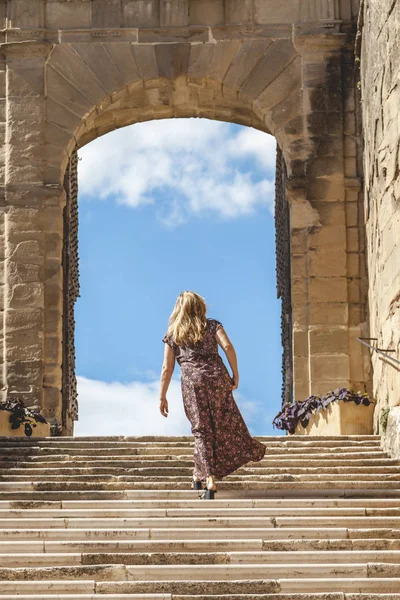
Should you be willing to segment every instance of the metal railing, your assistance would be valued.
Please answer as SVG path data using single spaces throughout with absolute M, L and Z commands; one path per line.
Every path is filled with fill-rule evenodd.
M 391 353 L 396 352 L 396 350 L 379 348 L 375 345 L 368 343 L 368 341 L 378 341 L 378 338 L 356 337 L 359 342 L 378 354 L 383 356 L 390 361 L 395 363 L 400 366 L 400 361 L 386 353 Z M 392 367 L 397 368 L 392 363 Z

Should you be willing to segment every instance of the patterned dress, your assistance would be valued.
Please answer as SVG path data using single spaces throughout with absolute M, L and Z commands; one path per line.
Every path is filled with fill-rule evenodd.
M 220 478 L 226 476 L 250 461 L 260 461 L 264 456 L 266 448 L 262 443 L 252 438 L 249 432 L 233 396 L 231 377 L 219 353 L 215 333 L 222 324 L 214 319 L 207 319 L 207 330 L 202 340 L 194 344 L 181 347 L 165 335 L 162 341 L 168 344 L 174 351 L 174 355 L 181 369 L 181 387 L 185 413 L 191 424 L 195 439 L 194 456 L 194 476 L 198 479 L 203 479 L 210 474 Z

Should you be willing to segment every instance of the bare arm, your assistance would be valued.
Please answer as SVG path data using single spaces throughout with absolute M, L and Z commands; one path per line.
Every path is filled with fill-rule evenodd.
M 171 379 L 174 371 L 175 365 L 175 357 L 173 349 L 167 344 L 165 344 L 164 355 L 164 359 L 161 371 L 160 382 L 160 411 L 163 416 L 166 417 L 168 416 L 168 402 L 166 396 Z
M 237 362 L 237 358 L 236 353 L 234 347 L 225 331 L 222 326 L 217 329 L 216 334 L 216 338 L 217 342 L 225 352 L 227 358 L 232 370 L 233 374 L 233 389 L 237 389 L 239 382 L 239 374 Z

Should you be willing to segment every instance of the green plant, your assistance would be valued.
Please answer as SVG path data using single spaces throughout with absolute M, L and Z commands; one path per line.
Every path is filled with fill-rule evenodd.
M 383 433 L 385 433 L 386 432 L 390 410 L 389 406 L 385 406 L 385 407 L 381 409 L 380 418 L 380 425 L 382 429 Z

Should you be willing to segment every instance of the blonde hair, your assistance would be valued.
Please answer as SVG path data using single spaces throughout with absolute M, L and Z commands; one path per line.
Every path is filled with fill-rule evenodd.
M 198 294 L 192 291 L 184 291 L 178 297 L 176 301 L 175 306 L 170 316 L 168 324 L 167 334 L 178 346 L 182 346 L 200 341 L 205 335 L 207 324 L 206 316 L 207 306 L 205 299 Z

